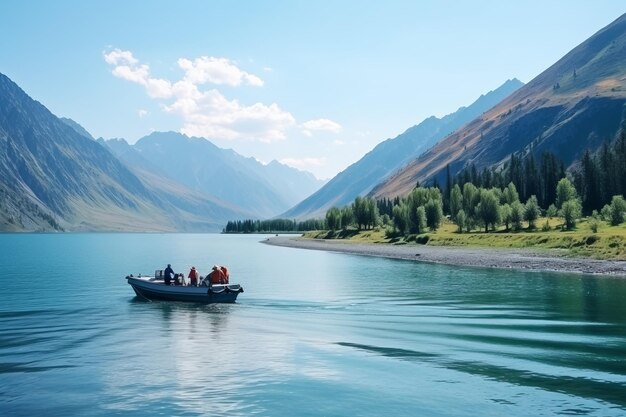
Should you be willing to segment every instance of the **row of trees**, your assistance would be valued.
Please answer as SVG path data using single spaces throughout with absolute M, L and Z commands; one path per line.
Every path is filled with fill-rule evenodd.
M 258 220 L 248 219 L 246 220 L 241 220 L 229 221 L 223 231 L 223 233 L 262 233 L 285 232 L 299 232 L 325 229 L 326 225 L 324 221 L 319 219 L 314 219 L 298 222 L 294 220 L 286 219 Z
M 453 188 L 450 195 L 450 218 L 459 226 L 459 232 L 471 230 L 479 226 L 484 227 L 485 231 L 494 230 L 500 225 L 504 225 L 506 230 L 521 230 L 523 221 L 528 221 L 528 229 L 534 229 L 538 218 L 543 214 L 553 217 L 559 215 L 563 217 L 567 228 L 574 227 L 576 219 L 580 218 L 580 204 L 575 188 L 567 178 L 562 178 L 555 188 L 555 204 L 551 204 L 544 214 L 536 195 L 531 195 L 523 204 L 515 184 L 511 182 L 503 189 L 493 187 L 489 189 L 475 186 L 471 183 L 465 183 L 462 189 L 457 183 Z
M 417 234 L 425 232 L 427 227 L 436 231 L 443 219 L 443 201 L 441 191 L 434 187 L 429 188 L 417 187 L 405 198 L 395 199 L 395 204 L 391 206 L 391 211 L 387 207 L 387 202 L 376 201 L 369 197 L 357 197 L 351 205 L 340 208 L 334 207 L 327 211 L 325 221 L 329 230 L 345 229 L 351 226 L 355 226 L 359 229 L 366 229 L 381 225 L 393 225 L 397 232 L 403 234 L 408 233 Z M 381 209 L 385 212 L 381 215 Z
M 549 205 L 547 209 L 542 209 L 536 196 L 532 194 L 524 203 L 513 181 L 503 188 L 494 187 L 488 188 L 476 186 L 468 181 L 461 187 L 458 183 L 453 186 L 448 197 L 450 218 L 458 227 L 459 232 L 469 232 L 477 228 L 484 228 L 484 232 L 495 231 L 500 225 L 504 226 L 506 231 L 512 230 L 517 231 L 523 229 L 523 222 L 527 222 L 529 230 L 535 229 L 537 220 L 542 216 L 562 218 L 564 229 L 573 229 L 582 215 L 581 199 L 573 183 L 567 178 L 560 178 L 553 191 L 554 203 Z M 341 208 L 333 207 L 326 214 L 325 223 L 327 229 L 336 230 L 353 226 L 366 229 L 379 225 L 392 227 L 395 234 L 420 234 L 430 230 L 437 230 L 444 217 L 443 195 L 438 187 L 417 187 L 405 198 L 376 201 L 367 197 L 357 197 L 351 205 Z M 604 206 L 600 213 L 593 211 L 594 220 L 603 219 L 614 225 L 624 222 L 626 217 L 626 200 L 621 196 L 614 196 L 611 203 Z

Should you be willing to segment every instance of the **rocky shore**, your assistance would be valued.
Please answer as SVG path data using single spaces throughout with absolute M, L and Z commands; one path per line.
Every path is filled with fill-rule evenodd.
M 425 262 L 429 262 L 461 266 L 541 271 L 549 271 L 617 276 L 626 277 L 626 261 L 609 261 L 569 257 L 566 252 L 558 250 L 545 250 L 539 251 L 528 248 L 502 249 L 498 248 L 434 246 L 411 244 L 402 245 L 384 244 L 358 243 L 340 240 L 306 239 L 301 237 L 287 236 L 278 236 L 265 239 L 263 243 L 278 246 L 316 250 L 321 250 L 368 256 L 374 256 Z

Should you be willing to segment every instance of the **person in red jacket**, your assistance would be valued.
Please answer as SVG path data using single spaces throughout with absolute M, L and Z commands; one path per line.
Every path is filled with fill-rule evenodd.
M 190 280 L 190 285 L 193 286 L 197 286 L 198 284 L 198 273 L 194 266 L 193 265 L 188 275 L 188 277 Z

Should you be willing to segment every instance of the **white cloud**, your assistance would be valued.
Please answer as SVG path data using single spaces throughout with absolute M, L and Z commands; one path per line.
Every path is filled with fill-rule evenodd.
M 123 51 L 116 48 L 107 54 L 103 54 L 106 62 L 109 64 L 114 65 L 126 64 L 127 65 L 136 65 L 138 62 L 138 60 L 134 58 L 130 51 Z
M 185 122 L 182 132 L 190 136 L 200 136 L 230 140 L 241 139 L 256 139 L 267 143 L 285 139 L 285 130 L 295 124 L 295 120 L 291 114 L 283 110 L 275 103 L 268 105 L 261 103 L 256 103 L 250 106 L 241 105 L 238 100 L 228 100 L 218 91 L 214 89 L 200 93 L 198 97 L 181 96 L 170 106 L 166 106 L 166 111 L 181 114 Z
M 207 57 L 203 56 L 192 61 L 188 59 L 182 58 L 178 60 L 179 67 L 185 71 L 185 79 L 190 82 L 198 85 L 208 83 L 219 85 L 239 86 L 243 83 L 254 86 L 263 86 L 263 81 L 257 76 L 241 70 L 233 62 L 226 58 Z
M 280 163 L 296 168 L 300 169 L 304 169 L 312 167 L 318 167 L 326 165 L 326 158 L 322 157 L 323 158 L 316 158 L 311 157 L 307 158 L 284 158 L 279 161 Z
M 243 83 L 254 86 L 262 86 L 263 82 L 259 77 L 241 70 L 231 61 L 225 58 L 203 57 L 192 60 L 182 58 L 178 60 L 179 67 L 185 71 L 183 78 L 175 82 L 151 77 L 149 66 L 138 61 L 131 52 L 116 49 L 103 54 L 106 62 L 114 67 L 112 71 L 114 76 L 142 85 L 150 97 L 157 99 L 164 99 L 162 107 L 166 112 L 180 115 L 183 121 L 182 132 L 188 135 L 231 140 L 241 139 L 258 140 L 262 142 L 272 142 L 286 138 L 286 130 L 296 124 L 295 118 L 288 112 L 280 108 L 277 103 L 267 104 L 258 102 L 249 106 L 242 104 L 237 100 L 228 100 L 218 89 L 202 90 L 198 87 L 207 83 L 222 85 L 238 86 Z
M 138 111 L 138 115 L 140 119 L 145 117 L 149 115 L 149 113 L 148 111 L 143 109 L 139 109 Z
M 312 137 L 315 131 L 328 131 L 334 133 L 338 133 L 342 130 L 342 126 L 338 123 L 329 119 L 323 118 L 318 119 L 310 120 L 301 124 L 302 133 L 309 137 Z
M 140 65 L 138 60 L 134 57 L 130 51 L 123 51 L 119 49 L 114 49 L 113 51 L 103 54 L 105 61 L 114 67 L 112 74 L 117 77 L 143 85 L 146 89 L 149 96 L 153 98 L 169 98 L 172 94 L 172 87 L 170 82 L 166 80 L 150 77 L 150 69 L 148 65 L 144 64 Z

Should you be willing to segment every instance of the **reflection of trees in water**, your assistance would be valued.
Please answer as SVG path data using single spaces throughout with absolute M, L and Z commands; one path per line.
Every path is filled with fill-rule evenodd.
M 586 319 L 595 322 L 601 321 L 600 305 L 598 297 L 598 279 L 590 277 L 582 277 L 582 296 L 583 312 Z
M 622 325 L 626 324 L 626 304 L 622 301 L 626 299 L 626 287 L 621 279 L 585 275 L 581 276 L 565 276 L 561 277 L 550 275 L 542 279 L 545 289 L 545 311 L 558 320 L 584 320 L 589 322 Z

